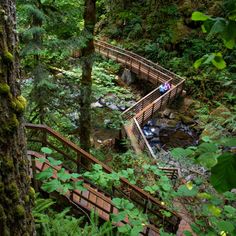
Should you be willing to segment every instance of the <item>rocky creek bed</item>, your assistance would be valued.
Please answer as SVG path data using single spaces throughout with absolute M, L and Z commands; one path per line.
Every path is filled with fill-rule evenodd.
M 166 167 L 170 167 L 179 168 L 181 171 L 181 176 L 185 178 L 187 182 L 188 181 L 200 176 L 208 176 L 207 170 L 201 166 L 196 164 L 190 159 L 177 159 L 172 156 L 170 152 L 171 148 L 194 146 L 198 145 L 199 140 L 199 136 L 201 132 L 198 128 L 198 122 L 194 120 L 193 115 L 191 112 L 190 106 L 193 102 L 187 98 L 182 100 L 178 106 L 172 106 L 172 108 L 167 108 L 163 111 L 156 114 L 153 119 L 149 120 L 142 128 L 143 132 L 154 152 L 157 160 L 160 166 Z

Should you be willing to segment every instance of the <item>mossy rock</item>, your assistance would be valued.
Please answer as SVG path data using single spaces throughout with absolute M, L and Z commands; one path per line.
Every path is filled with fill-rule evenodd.
M 193 119 L 193 118 L 190 117 L 185 115 L 180 115 L 180 117 L 183 123 L 187 125 L 194 124 L 195 123 Z

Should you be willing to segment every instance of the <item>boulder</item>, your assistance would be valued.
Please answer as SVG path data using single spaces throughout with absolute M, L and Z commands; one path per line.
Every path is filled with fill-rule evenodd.
M 127 85 L 131 85 L 134 81 L 134 76 L 132 76 L 131 71 L 129 69 L 125 68 L 121 77 L 121 78 Z

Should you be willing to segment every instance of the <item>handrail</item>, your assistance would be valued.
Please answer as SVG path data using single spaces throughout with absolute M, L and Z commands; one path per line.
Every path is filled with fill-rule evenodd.
M 133 120 L 133 129 L 129 130 L 130 134 L 127 133 L 127 128 L 124 129 L 126 133 L 129 137 L 135 137 L 137 141 L 138 145 L 141 144 L 140 148 L 136 147 L 136 142 L 131 141 L 132 146 L 136 152 L 141 151 L 147 150 L 147 152 L 151 157 L 155 157 L 155 155 L 140 127 L 140 125 L 143 126 L 146 120 L 153 116 L 153 113 L 160 109 L 173 98 L 171 92 L 175 90 L 176 92 L 175 96 L 182 92 L 183 89 L 184 79 L 159 65 L 156 64 L 134 53 L 118 47 L 99 40 L 95 40 L 95 47 L 96 51 L 105 56 L 123 64 L 131 69 L 135 73 L 146 78 L 155 85 L 166 82 L 172 83 L 173 88 L 162 96 L 159 92 L 159 88 L 158 87 L 141 99 L 131 107 L 125 111 L 121 114 L 121 118 L 125 121 L 130 121 L 135 117 L 137 121 L 137 125 Z M 124 128 L 131 125 L 124 124 Z M 178 93 L 178 87 L 182 87 L 181 88 Z M 140 116 L 142 116 L 141 124 L 140 121 Z M 157 106 L 159 101 L 160 103 L 158 108 Z M 168 95 L 168 100 L 166 99 Z
M 163 83 L 169 80 L 173 79 L 168 75 L 159 70 L 156 69 L 149 65 L 144 62 L 141 61 L 134 57 L 129 55 L 126 51 L 124 52 L 122 51 L 118 48 L 111 48 L 107 47 L 102 44 L 97 43 L 96 45 L 95 43 L 95 50 L 101 54 L 122 63 L 126 65 L 129 65 L 133 71 L 139 73 L 137 74 L 142 74 L 147 75 L 148 79 L 152 82 L 159 83 Z M 125 59 L 122 59 L 118 57 L 118 55 L 122 55 Z M 115 52 L 116 56 L 111 54 L 111 52 Z M 134 63 L 132 62 L 135 62 L 137 66 L 138 67 L 134 67 Z M 101 47 L 105 51 L 103 52 L 101 51 Z M 130 62 L 129 64 L 128 62 L 128 57 Z M 154 79 L 155 81 L 151 80 Z M 104 52 L 107 51 L 107 53 Z
M 99 40 L 95 40 L 95 46 L 99 44 L 102 45 L 106 46 L 104 47 L 115 49 L 123 52 L 124 54 L 129 55 L 136 59 L 137 59 L 154 68 L 168 75 L 180 80 L 183 80 L 180 76 L 161 66 L 139 55 L 130 51 L 124 49 L 107 43 L 103 41 Z
M 38 130 L 45 132 L 51 135 L 65 145 L 70 148 L 74 150 L 77 154 L 81 155 L 92 163 L 101 165 L 104 171 L 108 173 L 112 173 L 112 169 L 101 162 L 91 155 L 80 148 L 69 140 L 64 137 L 57 132 L 53 130 L 49 127 L 45 125 L 24 124 L 27 129 Z M 143 201 L 148 202 L 153 206 L 150 208 L 154 207 L 158 209 L 155 209 L 154 213 L 158 215 L 162 215 L 161 211 L 164 210 L 169 210 L 164 206 L 162 205 L 160 201 L 149 194 L 138 187 L 130 183 L 127 179 L 123 178 L 120 179 L 121 184 L 125 186 L 126 188 L 130 190 L 137 196 L 137 195 L 141 197 Z M 173 222 L 178 222 L 180 221 L 180 217 L 177 213 L 173 212 L 172 213 L 172 217 L 168 218 L 166 218 L 166 223 L 170 224 L 170 225 L 174 226 Z M 78 165 L 81 165 L 81 162 L 78 160 L 74 160 L 72 161 Z M 131 196 L 130 199 L 140 204 L 140 202 L 135 199 L 135 198 Z M 149 209 L 147 209 L 151 212 L 153 211 Z M 49 143 L 48 140 L 47 143 Z

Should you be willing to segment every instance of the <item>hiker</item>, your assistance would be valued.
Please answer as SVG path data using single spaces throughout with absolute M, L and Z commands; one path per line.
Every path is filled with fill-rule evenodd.
M 161 94 L 162 95 L 168 91 L 171 87 L 171 84 L 167 82 L 166 82 L 159 87 L 159 91 Z

